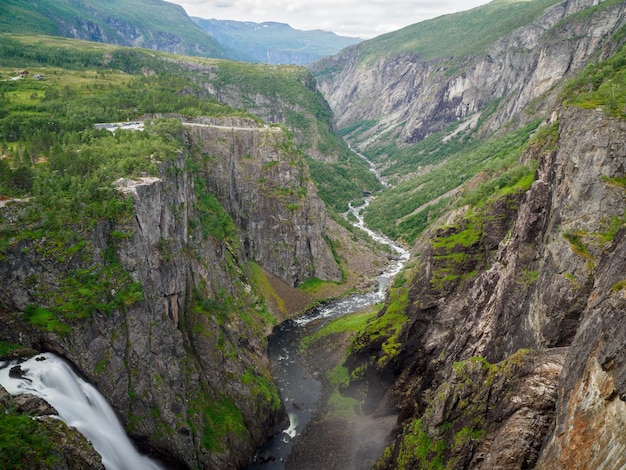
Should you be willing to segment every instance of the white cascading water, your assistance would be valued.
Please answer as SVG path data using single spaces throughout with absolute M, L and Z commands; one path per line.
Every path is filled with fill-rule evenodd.
M 91 441 L 96 451 L 100 453 L 104 465 L 107 470 L 158 470 L 162 467 L 149 458 L 140 454 L 134 447 L 110 405 L 94 387 L 77 376 L 69 365 L 62 358 L 50 353 L 38 355 L 23 362 L 13 361 L 0 363 L 0 383 L 12 396 L 29 393 L 41 397 L 56 409 L 61 420 L 69 426 L 77 429 Z M 19 364 L 22 372 L 19 378 L 9 376 L 10 369 Z

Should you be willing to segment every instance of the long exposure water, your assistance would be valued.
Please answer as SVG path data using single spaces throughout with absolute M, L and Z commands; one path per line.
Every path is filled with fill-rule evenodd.
M 43 353 L 24 361 L 0 361 L 0 383 L 12 396 L 29 393 L 44 399 L 57 410 L 59 416 L 68 426 L 76 428 L 91 441 L 96 451 L 100 453 L 104 465 L 107 470 L 157 470 L 162 468 L 156 462 L 140 454 L 135 448 L 108 402 L 93 386 L 81 379 L 63 359 L 51 353 Z
M 279 470 L 284 469 L 285 461 L 291 452 L 293 439 L 302 432 L 310 420 L 321 394 L 321 383 L 309 373 L 298 354 L 300 339 L 306 334 L 311 334 L 332 319 L 351 313 L 384 300 L 387 291 L 392 280 L 399 272 L 409 258 L 409 251 L 386 237 L 372 231 L 365 225 L 361 212 L 369 202 L 366 198 L 365 204 L 359 208 L 351 207 L 346 216 L 350 213 L 357 217 L 354 225 L 367 232 L 369 236 L 381 243 L 388 245 L 396 253 L 394 260 L 378 278 L 378 287 L 374 292 L 355 295 L 332 301 L 294 319 L 286 321 L 274 329 L 268 343 L 268 352 L 272 366 L 273 374 L 289 417 L 289 426 L 270 440 L 266 445 L 257 452 L 256 460 L 248 469 Z

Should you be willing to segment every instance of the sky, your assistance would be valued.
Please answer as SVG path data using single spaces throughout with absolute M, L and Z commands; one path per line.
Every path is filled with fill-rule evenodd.
M 334 32 L 339 35 L 368 39 L 431 18 L 472 8 L 489 2 L 491 0 L 400 0 L 394 1 L 382 0 L 280 0 L 168 0 L 182 6 L 188 15 L 209 19 L 248 21 L 259 23 L 267 21 L 274 21 L 288 24 L 296 29 L 309 30 L 319 29 Z

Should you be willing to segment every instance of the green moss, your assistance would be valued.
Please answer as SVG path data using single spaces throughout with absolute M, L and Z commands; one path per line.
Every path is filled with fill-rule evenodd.
M 570 231 L 564 233 L 563 236 L 570 244 L 573 251 L 579 255 L 583 256 L 584 258 L 591 259 L 592 257 L 587 247 L 581 238 L 587 234 L 582 231 Z
M 250 388 L 252 395 L 257 397 L 269 405 L 272 410 L 277 410 L 281 407 L 281 401 L 277 389 L 273 381 L 269 378 L 258 374 L 250 367 L 242 378 L 242 383 Z
M 29 416 L 8 414 L 3 411 L 0 415 L 0 454 L 2 462 L 2 469 L 13 470 L 33 468 L 54 468 L 58 461 L 56 446 L 53 442 L 53 432 L 44 424 L 40 424 Z
M 466 229 L 459 232 L 454 232 L 446 237 L 436 237 L 431 243 L 434 249 L 442 249 L 448 252 L 458 246 L 467 248 L 476 245 L 481 241 L 483 233 L 482 228 L 478 222 L 474 220 L 469 223 Z
M 18 344 L 6 342 L 4 341 L 0 341 L 0 358 L 6 357 L 6 356 L 15 351 L 17 351 L 23 348 L 23 346 Z
M 71 328 L 66 324 L 61 322 L 55 314 L 46 308 L 38 307 L 34 305 L 28 305 L 24 311 L 24 319 L 32 325 L 43 330 L 55 333 L 64 336 L 70 334 Z
M 406 310 L 408 306 L 408 289 L 402 288 L 391 292 L 390 301 L 384 310 L 368 322 L 365 330 L 354 339 L 349 350 L 349 354 L 356 354 L 373 344 L 380 343 L 380 353 L 375 362 L 376 367 L 382 368 L 400 352 L 401 344 L 399 340 L 399 336 L 405 324 L 409 321 L 406 315 Z
M 224 446 L 227 436 L 232 434 L 236 436 L 241 436 L 246 434 L 246 428 L 243 416 L 241 412 L 232 400 L 226 398 L 216 401 L 212 401 L 203 411 L 205 423 L 201 443 L 203 447 L 211 452 L 219 452 L 224 451 Z
M 312 335 L 307 336 L 302 339 L 300 344 L 300 348 L 302 351 L 306 351 L 312 343 L 328 337 L 331 335 L 349 332 L 353 333 L 360 332 L 365 330 L 368 322 L 375 317 L 376 313 L 375 311 L 368 311 L 370 312 L 350 314 L 334 320 L 330 322 Z
M 537 270 L 533 270 L 523 269 L 517 281 L 526 286 L 529 286 L 533 284 L 537 279 L 539 275 L 539 273 Z
M 353 397 L 343 395 L 339 391 L 335 390 L 328 399 L 327 406 L 329 412 L 336 416 L 347 418 L 354 417 L 360 406 L 359 400 Z
M 616 293 L 619 292 L 620 292 L 626 289 L 626 280 L 620 280 L 612 286 L 612 291 Z
M 468 426 L 464 426 L 460 431 L 455 434 L 453 442 L 453 450 L 462 447 L 466 445 L 472 441 L 480 441 L 484 434 L 484 430 L 475 430 Z
M 445 467 L 444 454 L 447 447 L 445 441 L 431 438 L 422 430 L 422 421 L 418 419 L 411 422 L 405 429 L 399 446 L 396 464 L 399 470 L 407 470 L 415 468 L 426 470 L 443 470 Z

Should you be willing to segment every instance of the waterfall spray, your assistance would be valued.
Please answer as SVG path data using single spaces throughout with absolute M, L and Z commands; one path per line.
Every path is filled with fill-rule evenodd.
M 162 469 L 156 462 L 140 454 L 134 447 L 110 405 L 94 387 L 76 375 L 72 369 L 63 359 L 50 353 L 41 354 L 22 362 L 15 361 L 0 363 L 0 382 L 11 395 L 30 394 L 43 398 L 59 412 L 59 418 L 69 426 L 78 429 L 93 445 L 96 451 L 100 453 L 104 465 L 107 470 L 157 470 Z M 19 364 L 22 372 L 18 378 L 9 375 L 10 369 Z

